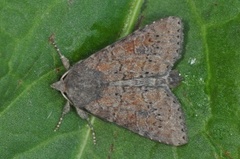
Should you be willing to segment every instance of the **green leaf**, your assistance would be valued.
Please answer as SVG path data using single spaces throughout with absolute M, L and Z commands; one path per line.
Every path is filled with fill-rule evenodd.
M 240 35 L 240 18 L 239 14 L 240 2 L 236 0 L 222 1 L 195 1 L 172 0 L 166 1 L 160 0 L 156 1 L 124 0 L 119 1 L 107 0 L 87 0 L 49 1 L 45 0 L 39 1 L 19 1 L 13 0 L 0 2 L 0 93 L 0 150 L 1 158 L 22 158 L 26 159 L 39 158 L 57 159 L 66 158 L 94 158 L 98 159 L 107 158 L 156 159 L 165 158 L 239 158 L 240 142 L 240 106 L 240 69 Z M 66 115 L 60 128 L 57 132 L 53 131 L 59 119 L 65 101 L 60 93 L 50 88 L 50 84 L 58 80 L 65 71 L 55 51 L 48 41 L 49 36 L 54 32 L 56 41 L 62 52 L 73 64 L 125 36 L 132 32 L 140 17 L 142 17 L 141 26 L 168 16 L 177 16 L 183 19 L 185 34 L 183 56 L 176 66 L 184 79 L 181 85 L 174 90 L 184 109 L 188 130 L 189 144 L 179 147 L 170 146 L 149 140 L 111 123 L 106 122 L 94 117 L 90 118 L 96 132 L 97 145 L 93 144 L 91 132 L 86 122 L 78 117 L 74 109 Z

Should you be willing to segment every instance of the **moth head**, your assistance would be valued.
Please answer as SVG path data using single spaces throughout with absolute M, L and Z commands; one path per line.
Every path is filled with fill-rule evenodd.
M 51 87 L 61 92 L 65 92 L 65 85 L 63 80 L 61 78 L 61 80 L 52 84 Z
M 59 91 L 60 91 L 64 98 L 68 100 L 69 101 L 68 97 L 67 99 L 66 91 L 66 87 L 64 79 L 67 75 L 68 74 L 68 70 L 61 78 L 60 80 L 52 84 L 51 87 Z

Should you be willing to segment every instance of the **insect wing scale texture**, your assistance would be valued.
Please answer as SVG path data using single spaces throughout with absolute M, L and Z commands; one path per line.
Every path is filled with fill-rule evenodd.
M 74 106 L 85 110 L 97 116 L 110 122 L 113 122 L 147 138 L 168 144 L 178 146 L 187 143 L 186 127 L 182 110 L 180 104 L 169 88 L 168 81 L 170 72 L 175 62 L 181 57 L 181 53 L 183 38 L 182 23 L 180 19 L 176 17 L 169 17 L 160 20 L 142 29 L 138 30 L 121 40 L 99 51 L 88 58 L 77 63 L 71 68 L 65 80 L 68 89 L 66 93 L 68 97 L 72 102 Z M 71 79 L 75 79 L 74 83 Z

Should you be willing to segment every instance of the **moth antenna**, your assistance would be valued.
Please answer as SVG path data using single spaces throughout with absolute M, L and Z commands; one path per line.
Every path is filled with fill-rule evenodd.
M 59 120 L 54 130 L 55 132 L 59 129 L 62 122 L 63 118 L 70 110 L 70 104 L 67 100 L 67 102 L 64 107 L 60 118 L 59 119 Z
M 61 124 L 63 119 L 63 115 L 60 116 L 62 117 L 60 117 L 58 122 L 54 130 L 55 133 L 59 128 Z
M 59 55 L 63 65 L 64 65 L 64 66 L 67 71 L 70 67 L 70 64 L 68 59 L 62 54 L 55 41 L 55 36 L 53 33 L 49 38 L 49 42 L 52 44 Z
M 90 118 L 89 117 L 86 119 L 88 123 L 88 127 L 89 126 L 92 133 L 92 136 L 94 145 L 96 145 L 96 136 L 93 126 L 90 121 Z

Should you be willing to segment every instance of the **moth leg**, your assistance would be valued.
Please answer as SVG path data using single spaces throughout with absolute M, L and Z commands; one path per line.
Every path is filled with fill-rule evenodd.
M 53 33 L 49 38 L 49 42 L 52 44 L 59 55 L 63 65 L 64 66 L 66 70 L 68 70 L 70 66 L 69 60 L 62 54 L 56 43 L 54 39 L 55 37 Z
M 144 16 L 140 16 L 140 18 L 139 16 L 136 24 L 135 23 L 134 30 L 136 30 L 140 29 L 140 24 L 142 23 Z
M 62 111 L 61 117 L 59 119 L 58 123 L 55 128 L 54 131 L 57 131 L 59 128 L 62 122 L 64 115 L 65 115 L 69 112 L 71 107 L 70 108 L 70 104 L 68 100 L 64 107 Z
M 87 120 L 88 124 L 88 126 L 89 126 L 92 133 L 93 141 L 94 144 L 96 144 L 96 137 L 95 132 L 93 126 L 90 121 L 90 119 L 87 112 L 81 109 L 76 107 L 77 114 L 83 119 Z

